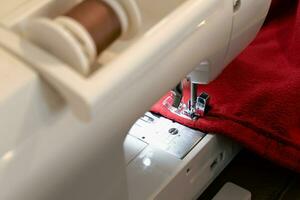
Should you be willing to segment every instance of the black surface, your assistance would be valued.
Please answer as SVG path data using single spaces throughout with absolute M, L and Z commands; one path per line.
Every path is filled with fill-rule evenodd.
M 211 200 L 215 195 L 222 187 L 226 182 L 231 182 L 240 186 L 248 190 L 252 193 L 252 200 L 300 200 L 300 175 L 293 172 L 284 168 L 278 166 L 271 162 L 261 158 L 247 151 L 243 150 L 228 166 L 221 174 L 207 189 L 198 200 Z

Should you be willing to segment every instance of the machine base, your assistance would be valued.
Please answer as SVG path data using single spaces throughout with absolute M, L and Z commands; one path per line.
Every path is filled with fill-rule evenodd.
M 130 131 L 124 143 L 126 161 L 127 163 L 127 175 L 129 194 L 129 200 L 154 199 L 196 199 L 236 155 L 240 148 L 237 144 L 221 136 L 209 134 L 205 134 L 199 131 L 186 127 L 160 116 L 156 116 L 150 113 L 147 113 L 136 122 Z

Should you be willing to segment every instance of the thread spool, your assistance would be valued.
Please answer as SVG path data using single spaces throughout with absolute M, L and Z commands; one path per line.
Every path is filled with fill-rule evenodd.
M 74 7 L 64 15 L 60 16 L 53 20 L 41 18 L 42 19 L 35 19 L 28 23 L 26 28 L 25 35 L 32 41 L 53 54 L 71 66 L 77 71 L 84 75 L 88 75 L 90 73 L 92 64 L 94 63 L 97 56 L 117 39 L 123 35 L 127 34 L 129 26 L 129 20 L 126 12 L 118 1 L 112 0 L 86 0 Z M 133 22 L 134 28 L 138 27 Z M 126 0 L 130 3 L 134 1 Z M 138 15 L 136 15 L 138 20 Z
M 69 17 L 73 19 L 77 22 L 81 24 L 88 32 L 92 38 L 97 48 L 98 55 L 105 49 L 118 38 L 121 36 L 122 30 L 122 26 L 120 20 L 118 16 L 111 6 L 106 3 L 107 2 L 96 0 L 85 0 L 66 13 L 65 16 Z

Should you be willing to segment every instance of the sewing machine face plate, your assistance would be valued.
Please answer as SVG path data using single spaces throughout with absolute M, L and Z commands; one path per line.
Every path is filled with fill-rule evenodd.
M 174 156 L 179 159 L 183 159 L 193 148 L 205 135 L 205 134 L 201 132 L 184 126 L 180 124 L 174 122 L 163 117 L 156 116 L 148 112 L 143 117 L 138 120 L 132 128 L 129 133 L 132 136 L 137 138 L 150 145 L 157 147 Z

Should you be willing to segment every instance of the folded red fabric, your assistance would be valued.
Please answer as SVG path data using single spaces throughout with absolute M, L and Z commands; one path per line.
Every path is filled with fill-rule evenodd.
M 181 118 L 173 114 L 166 108 L 162 104 L 163 100 L 171 94 L 169 93 L 153 106 L 152 111 L 163 115 L 169 118 L 186 125 L 207 132 L 211 132 L 228 136 L 234 139 L 242 144 L 246 147 L 265 157 L 300 173 L 300 55 L 300 6 L 296 0 L 274 0 L 264 27 L 258 35 L 256 39 L 236 60 L 231 63 L 217 79 L 210 84 L 199 88 L 199 92 L 206 91 L 211 97 L 211 109 L 206 116 L 196 121 Z M 184 90 L 185 102 L 189 97 L 189 90 L 186 86 Z

